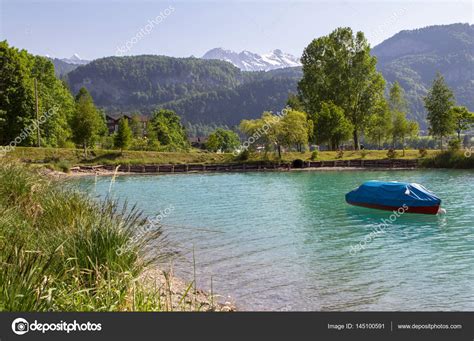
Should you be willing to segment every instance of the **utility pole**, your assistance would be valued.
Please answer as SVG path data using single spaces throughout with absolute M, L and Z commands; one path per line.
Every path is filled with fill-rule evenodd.
M 39 118 L 39 108 L 38 97 L 37 84 L 37 80 L 35 77 L 34 82 L 35 95 L 36 107 L 36 117 L 37 135 L 37 146 L 40 147 L 41 147 L 40 135 Z

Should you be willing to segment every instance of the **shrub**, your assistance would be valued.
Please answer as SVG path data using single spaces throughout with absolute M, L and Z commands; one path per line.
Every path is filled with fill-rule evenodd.
M 419 151 L 419 155 L 421 158 L 425 158 L 428 154 L 427 150 L 424 148 L 420 148 Z
M 245 149 L 235 158 L 239 161 L 247 161 L 250 157 L 250 153 L 248 149 Z
M 311 153 L 311 155 L 310 159 L 313 161 L 317 160 L 318 156 L 318 152 L 319 151 L 315 150 Z
M 391 148 L 392 149 L 389 149 L 387 153 L 387 157 L 390 159 L 393 159 L 397 157 L 397 153 L 396 150 L 395 150 Z
M 368 152 L 364 149 L 360 151 L 361 159 L 363 159 L 367 156 Z
M 448 144 L 448 147 L 450 151 L 459 151 L 461 148 L 461 142 L 460 140 L 456 138 L 457 139 L 451 139 Z
M 72 167 L 69 161 L 65 160 L 62 160 L 57 163 L 57 168 L 61 171 L 65 173 L 69 173 Z
M 342 159 L 344 156 L 344 152 L 341 148 L 340 150 L 338 150 L 336 157 L 338 159 Z
M 439 153 L 433 157 L 430 157 L 423 160 L 421 166 L 429 168 L 447 168 L 470 169 L 474 169 L 474 157 L 466 157 L 465 153 L 461 151 L 453 151 L 450 150 Z

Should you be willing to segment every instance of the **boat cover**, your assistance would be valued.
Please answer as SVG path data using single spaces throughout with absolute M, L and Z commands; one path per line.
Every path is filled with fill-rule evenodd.
M 358 188 L 346 194 L 346 201 L 350 203 L 360 203 L 380 205 L 394 207 L 401 207 L 406 204 L 409 207 L 420 207 L 440 205 L 441 199 L 421 185 L 416 183 L 392 182 L 374 181 L 366 181 Z

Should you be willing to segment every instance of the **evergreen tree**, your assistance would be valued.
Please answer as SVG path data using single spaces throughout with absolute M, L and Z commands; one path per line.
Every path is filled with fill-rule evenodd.
M 442 75 L 438 73 L 427 95 L 424 99 L 426 111 L 428 112 L 427 117 L 430 127 L 431 134 L 440 138 L 440 147 L 443 148 L 443 138 L 453 133 L 455 129 L 455 123 L 452 108 L 454 104 L 454 94 L 446 84 Z
M 134 113 L 131 118 L 131 121 L 129 122 L 130 128 L 132 132 L 134 138 L 139 138 L 143 136 L 143 124 L 138 113 Z
M 118 130 L 114 137 L 114 146 L 120 149 L 123 153 L 123 149 L 127 149 L 129 146 L 131 142 L 132 138 L 132 131 L 129 126 L 128 121 L 129 120 L 123 117 L 122 117 L 119 122 Z

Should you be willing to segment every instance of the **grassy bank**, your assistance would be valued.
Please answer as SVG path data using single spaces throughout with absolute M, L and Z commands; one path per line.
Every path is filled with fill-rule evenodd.
M 179 164 L 202 163 L 213 164 L 220 163 L 243 162 L 230 153 L 224 154 L 211 153 L 198 150 L 193 150 L 189 152 L 169 152 L 125 151 L 121 153 L 115 150 L 95 150 L 90 152 L 89 158 L 85 159 L 82 150 L 75 149 L 19 147 L 5 156 L 6 160 L 45 165 L 61 170 L 67 169 L 75 165 L 96 165 L 141 164 Z M 336 151 L 326 151 L 318 152 L 316 160 L 321 161 L 365 159 L 377 160 L 382 159 L 387 159 L 387 150 L 367 150 L 365 151 L 345 151 L 342 156 Z M 296 159 L 309 160 L 313 157 L 311 152 L 288 152 L 282 154 L 282 162 L 290 162 Z M 251 153 L 249 159 L 244 161 L 249 163 L 263 161 L 279 161 L 275 153 Z M 420 157 L 418 150 L 407 150 L 404 157 L 402 151 L 398 150 L 395 158 L 406 159 L 415 159 Z M 434 156 L 438 151 L 428 150 L 426 157 Z
M 0 311 L 130 311 L 201 310 L 203 305 L 188 297 L 192 284 L 182 288 L 181 292 L 173 291 L 169 276 L 165 276 L 164 286 L 160 281 L 144 281 L 143 276 L 159 258 L 166 257 L 166 253 L 160 251 L 160 246 L 164 246 L 165 241 L 159 228 L 145 234 L 140 238 L 132 238 L 136 232 L 146 224 L 146 220 L 135 210 L 119 207 L 109 200 L 101 204 L 86 197 L 61 183 L 53 182 L 20 165 L 1 163 L 0 172 Z M 146 247 L 153 240 L 153 258 L 149 258 Z
M 421 166 L 428 168 L 441 168 L 464 169 L 474 169 L 474 155 L 467 153 L 464 151 L 445 151 L 437 154 L 431 157 L 424 159 Z

